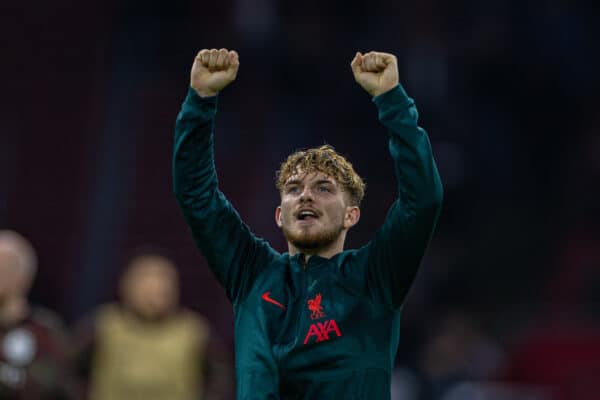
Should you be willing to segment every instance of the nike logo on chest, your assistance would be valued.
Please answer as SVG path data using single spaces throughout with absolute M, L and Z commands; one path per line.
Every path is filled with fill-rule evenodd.
M 286 307 L 282 304 L 276 300 L 271 298 L 270 296 L 271 292 L 266 292 L 262 294 L 261 298 L 265 301 L 275 305 L 284 310 L 286 310 Z

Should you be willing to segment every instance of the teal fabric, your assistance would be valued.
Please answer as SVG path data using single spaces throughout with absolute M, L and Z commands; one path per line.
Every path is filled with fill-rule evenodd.
M 442 187 L 427 135 L 417 124 L 418 115 L 415 105 L 400 85 L 393 89 L 373 99 L 379 111 L 379 119 L 389 132 L 389 148 L 397 180 L 398 198 L 391 206 L 385 221 L 368 244 L 358 249 L 344 251 L 329 259 L 312 255 L 306 263 L 303 255 L 280 254 L 265 241 L 254 235 L 219 189 L 214 162 L 213 131 L 218 98 L 200 98 L 191 87 L 176 121 L 173 166 L 174 192 L 195 241 L 233 305 L 235 318 L 235 342 L 237 399 L 389 399 L 391 374 L 399 340 L 401 306 L 414 278 L 437 221 L 442 201 Z

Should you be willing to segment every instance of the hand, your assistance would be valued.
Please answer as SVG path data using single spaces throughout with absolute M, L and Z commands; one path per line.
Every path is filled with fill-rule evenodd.
M 351 67 L 356 81 L 373 97 L 380 95 L 394 88 L 399 82 L 397 60 L 395 56 L 391 54 L 379 52 L 370 52 L 363 55 L 358 51 L 351 63 Z
M 202 97 L 210 97 L 216 95 L 236 78 L 239 66 L 239 57 L 236 51 L 229 51 L 223 48 L 219 50 L 215 49 L 203 49 L 197 55 L 194 61 L 191 71 L 190 86 Z

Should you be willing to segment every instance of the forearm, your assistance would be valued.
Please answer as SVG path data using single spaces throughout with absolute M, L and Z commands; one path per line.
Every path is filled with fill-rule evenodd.
M 391 90 L 373 99 L 379 110 L 379 118 L 389 131 L 389 149 L 393 162 L 398 188 L 398 198 L 391 206 L 383 225 L 375 235 L 368 246 L 369 260 L 369 279 L 373 287 L 378 288 L 376 296 L 391 308 L 396 308 L 401 305 L 413 281 L 436 224 L 442 201 L 442 185 L 433 156 L 429 140 L 424 130 L 418 127 L 417 122 L 418 115 L 413 100 L 408 97 L 400 85 Z
M 217 188 L 217 178 L 214 163 L 213 139 L 212 134 L 217 105 L 217 97 L 201 98 L 190 88 L 176 121 L 174 143 L 173 166 L 173 175 L 174 193 L 184 213 L 194 207 L 198 207 L 200 203 L 209 199 Z
M 440 177 L 434 159 L 429 139 L 425 131 L 418 126 L 418 113 L 413 100 L 407 95 L 402 86 L 398 85 L 392 90 L 373 99 L 379 110 L 379 120 L 389 129 L 389 149 L 394 165 L 398 188 L 398 196 L 403 208 L 406 213 L 417 213 L 429 210 L 437 215 L 442 201 L 443 191 Z
M 213 137 L 214 117 L 216 113 L 216 98 L 200 98 L 191 88 L 176 122 L 173 168 L 174 192 L 195 242 L 207 260 L 211 270 L 224 288 L 231 301 L 235 302 L 243 296 L 250 285 L 260 266 L 264 264 L 265 258 L 271 256 L 273 252 L 266 242 L 256 238 L 242 220 L 237 212 L 219 189 L 214 160 Z
M 224 197 L 218 190 L 218 184 L 214 160 L 213 137 L 214 121 L 217 105 L 217 97 L 201 98 L 194 90 L 190 88 L 176 121 L 173 156 L 173 183 L 175 196 L 193 236 L 194 240 L 206 258 L 211 268 L 223 284 L 226 279 L 225 263 L 231 261 L 217 255 L 224 253 L 225 238 L 228 234 L 227 230 L 232 223 L 223 224 L 223 220 L 230 220 L 229 213 L 233 212 Z
M 228 235 L 227 231 L 229 227 L 238 225 L 237 215 L 229 215 L 235 213 L 218 188 L 218 183 L 214 160 L 213 136 L 214 118 L 216 114 L 217 98 L 201 98 L 191 87 L 176 121 L 173 161 L 173 173 L 174 193 L 188 225 L 197 244 L 212 265 L 223 263 L 223 259 L 213 259 L 213 253 L 220 253 L 219 246 L 222 246 L 222 237 Z

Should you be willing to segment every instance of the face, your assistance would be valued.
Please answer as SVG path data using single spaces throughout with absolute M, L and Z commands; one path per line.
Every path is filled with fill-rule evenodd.
M 341 237 L 339 236 L 358 221 L 358 207 L 348 205 L 348 196 L 338 185 L 336 181 L 320 171 L 308 175 L 300 173 L 292 176 L 286 181 L 281 194 L 281 204 L 276 210 L 276 222 L 282 230 L 287 241 L 302 251 L 326 248 Z
M 131 264 L 123 279 L 121 288 L 123 299 L 128 306 L 135 312 L 144 317 L 149 319 L 162 317 L 170 313 L 177 305 L 179 292 L 178 291 L 177 275 L 174 266 L 167 260 L 160 257 L 142 257 Z
M 23 286 L 24 277 L 20 265 L 19 267 L 20 259 L 16 253 L 7 249 L 0 248 L 0 305 L 7 299 L 13 296 L 21 294 L 24 291 Z

